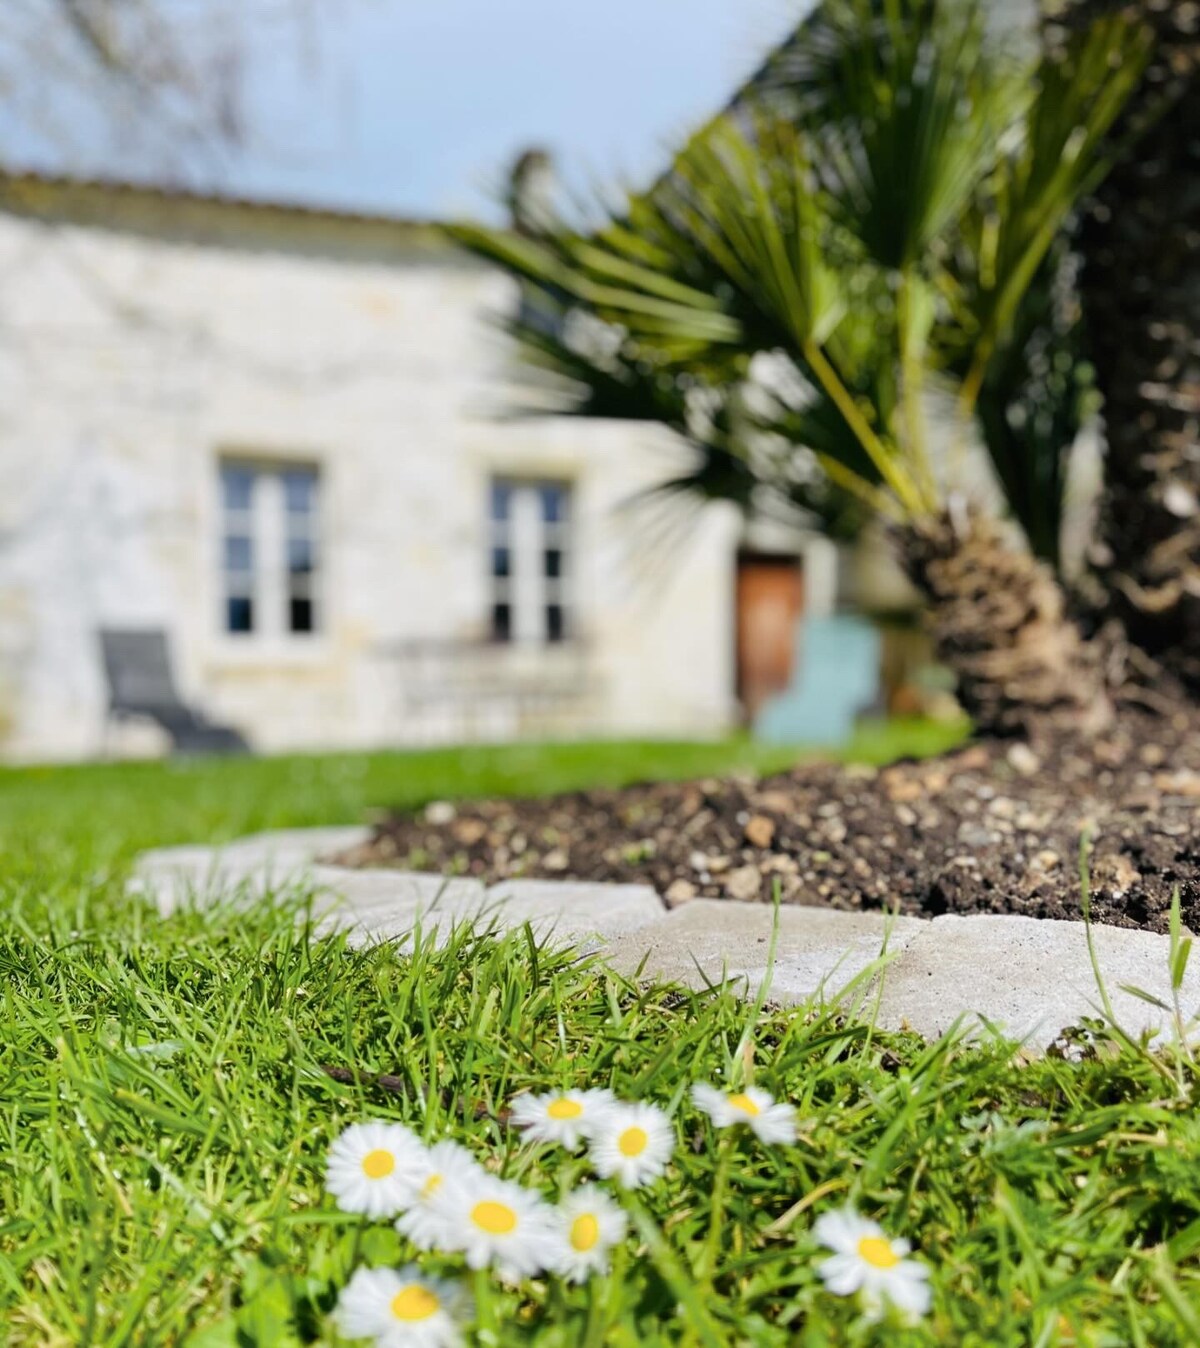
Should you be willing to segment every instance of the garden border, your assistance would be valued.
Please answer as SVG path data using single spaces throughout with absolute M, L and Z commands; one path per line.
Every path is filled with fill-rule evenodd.
M 363 843 L 371 831 L 363 828 L 320 828 L 261 833 L 225 845 L 157 849 L 138 857 L 130 887 L 167 915 L 184 905 L 230 898 L 253 903 L 301 885 L 314 893 L 320 934 L 342 929 L 356 946 L 409 937 L 416 923 L 437 934 L 464 920 L 493 923 L 499 931 L 529 924 L 538 936 L 576 944 L 626 975 L 701 988 L 726 981 L 744 996 L 758 996 L 770 970 L 770 1001 L 794 1006 L 815 997 L 869 999 L 877 1025 L 937 1037 L 961 1021 L 972 1030 L 992 1024 L 1032 1048 L 1045 1048 L 1066 1028 L 1103 1013 L 1092 961 L 1095 956 L 1117 1021 L 1130 1035 L 1172 1033 L 1174 1024 L 1168 936 L 1101 925 L 1090 928 L 1081 923 L 997 915 L 941 916 L 930 920 L 798 905 L 771 906 L 699 899 L 670 910 L 650 886 L 549 880 L 508 880 L 487 888 L 478 880 L 385 869 L 365 870 L 326 865 L 321 859 Z M 1186 972 L 1180 998 L 1185 1011 L 1200 1010 L 1200 967 Z M 1131 986 L 1154 996 L 1162 1007 L 1134 994 Z M 881 972 L 869 973 L 882 953 L 888 962 Z

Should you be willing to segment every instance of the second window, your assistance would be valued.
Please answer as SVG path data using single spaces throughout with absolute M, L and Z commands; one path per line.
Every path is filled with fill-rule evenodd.
M 571 534 L 571 492 L 568 483 L 497 478 L 492 481 L 490 503 L 491 637 L 495 642 L 560 643 L 572 636 L 574 616 L 569 599 L 572 561 Z

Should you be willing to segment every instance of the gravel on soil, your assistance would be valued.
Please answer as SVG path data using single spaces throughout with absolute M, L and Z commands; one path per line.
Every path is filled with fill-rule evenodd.
M 769 903 L 777 885 L 783 902 L 857 910 L 892 908 L 918 917 L 952 913 L 1003 913 L 1063 919 L 1081 918 L 1080 839 L 1088 834 L 1094 919 L 1119 926 L 1165 931 L 1172 891 L 1179 886 L 1185 923 L 1200 928 L 1200 719 L 1130 714 L 1104 736 L 1092 740 L 982 741 L 937 759 L 900 762 L 883 769 L 813 763 L 765 778 L 734 777 L 569 793 L 543 798 L 434 802 L 421 812 L 388 817 L 369 841 L 337 858 L 342 865 L 395 867 L 476 876 L 489 882 L 515 877 L 650 883 L 672 908 L 699 897 Z

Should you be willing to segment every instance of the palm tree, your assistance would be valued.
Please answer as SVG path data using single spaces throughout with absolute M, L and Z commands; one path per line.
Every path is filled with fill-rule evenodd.
M 1133 640 L 1200 689 L 1200 247 L 1197 243 L 1200 194 L 1200 20 L 1194 4 L 1173 0 L 1133 5 L 1113 0 L 1061 0 L 1049 8 L 1048 35 L 1052 42 L 1117 9 L 1136 14 L 1152 26 L 1156 42 L 1145 81 L 1114 130 L 1131 144 L 1088 205 L 1078 240 L 1083 259 L 1080 281 L 1090 351 L 1103 397 L 1107 439 L 1106 486 L 1096 567 L 1106 583 L 1106 601 Z
M 749 502 L 763 487 L 825 520 L 886 520 L 911 577 L 928 597 L 939 654 L 958 671 L 961 700 L 983 731 L 1026 731 L 1046 715 L 1075 726 L 1096 726 L 1111 714 L 1098 661 L 1065 615 L 1062 593 L 1049 567 L 955 489 L 971 428 L 1004 423 L 1006 434 L 987 440 L 1010 505 L 1034 537 L 1040 453 L 1062 454 L 1045 436 L 1014 444 L 1004 400 L 1024 377 L 1028 317 L 1053 280 L 1055 248 L 1072 208 L 1104 171 L 1098 148 L 1138 80 L 1147 40 L 1124 17 L 1107 18 L 1071 40 L 1065 53 L 1043 61 L 1012 43 L 988 39 L 979 6 L 954 0 L 829 0 L 792 43 L 787 86 L 735 108 L 696 135 L 652 192 L 631 198 L 623 214 L 590 234 L 559 226 L 536 237 L 461 225 L 454 236 L 521 279 L 525 302 L 509 326 L 532 365 L 558 380 L 560 411 L 661 421 L 679 431 L 698 451 L 697 472 L 676 486 Z M 939 454 L 925 423 L 929 388 L 953 396 L 956 448 Z

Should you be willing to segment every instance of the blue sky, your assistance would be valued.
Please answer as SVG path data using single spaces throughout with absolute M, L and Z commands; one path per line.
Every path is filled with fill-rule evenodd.
M 280 41 L 278 32 L 251 48 L 244 87 L 252 134 L 242 150 L 168 166 L 167 175 L 256 196 L 438 218 L 490 212 L 506 166 L 520 150 L 536 143 L 554 152 L 564 178 L 573 188 L 646 181 L 690 128 L 719 106 L 802 14 L 803 0 L 471 0 L 329 0 L 301 39 Z M 0 120 L 0 147 L 10 159 L 126 177 L 162 177 L 163 162 L 125 129 L 119 137 L 97 131 L 74 137 L 69 151 Z

